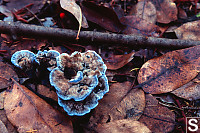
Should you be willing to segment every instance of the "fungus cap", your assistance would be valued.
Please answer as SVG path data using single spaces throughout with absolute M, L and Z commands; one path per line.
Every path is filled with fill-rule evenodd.
M 58 104 L 63 107 L 66 112 L 71 116 L 75 115 L 79 116 L 86 115 L 84 114 L 88 113 L 98 105 L 98 100 L 99 100 L 104 97 L 102 96 L 109 91 L 109 87 L 107 78 L 104 74 L 104 76 L 99 77 L 99 84 L 93 90 L 91 94 L 82 101 L 74 101 L 73 99 L 71 100 L 63 100 L 63 99 L 59 97 L 58 100 Z
M 84 99 L 91 93 L 95 86 L 96 87 L 98 83 L 97 77 L 95 76 L 89 78 L 85 76 L 84 78 L 82 74 L 79 73 L 83 73 L 79 71 L 76 76 L 75 75 L 72 79 L 68 79 L 64 76 L 64 72 L 59 69 L 60 68 L 56 68 L 51 71 L 49 76 L 50 84 L 56 88 L 58 96 L 65 100 L 68 100 L 73 99 L 76 101 L 80 101 Z
M 28 50 L 21 50 L 16 52 L 12 55 L 11 60 L 11 61 L 15 66 L 20 68 L 22 69 L 26 68 L 24 69 L 28 69 L 32 68 L 33 65 L 32 64 L 36 62 L 38 63 L 36 59 L 36 57 L 34 53 Z
M 107 78 L 105 74 L 107 68 L 102 59 L 95 51 L 94 51 L 89 50 L 83 53 L 81 53 L 76 51 L 70 55 L 66 54 L 68 53 L 63 53 L 59 55 L 56 59 L 57 59 L 57 68 L 53 69 L 50 73 L 49 77 L 50 83 L 57 90 L 57 94 L 59 98 L 58 101 L 59 105 L 63 107 L 66 112 L 70 115 L 76 115 L 80 116 L 90 112 L 91 109 L 95 108 L 98 104 L 98 100 L 102 98 L 103 98 L 104 94 L 108 92 L 109 91 L 109 87 Z

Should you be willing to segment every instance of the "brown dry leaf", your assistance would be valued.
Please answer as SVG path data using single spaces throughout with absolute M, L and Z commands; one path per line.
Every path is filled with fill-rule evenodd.
M 0 133 L 8 133 L 8 131 L 6 127 L 2 121 L 0 119 Z
M 12 82 L 11 82 L 10 78 L 13 78 L 18 81 L 18 77 L 14 70 L 8 65 L 3 63 L 4 62 L 0 62 L 0 71 L 1 69 L 0 74 L 0 89 L 6 88 L 10 86 Z
M 121 18 L 120 20 L 122 24 L 127 25 L 127 26 L 123 31 L 124 34 L 131 34 L 140 35 L 149 36 L 153 36 L 157 37 L 158 36 L 159 28 L 159 27 L 152 23 L 147 22 L 147 21 L 140 18 L 136 16 L 132 15 L 130 16 L 126 16 Z
M 127 93 L 131 88 L 132 83 L 128 81 L 121 83 L 115 83 L 110 86 L 109 94 L 108 92 L 104 97 L 104 98 L 99 101 L 99 105 L 95 108 L 94 112 L 91 117 L 90 120 L 90 128 L 96 128 L 96 125 L 100 124 L 107 123 L 107 121 L 111 121 L 118 120 L 122 119 L 127 118 L 134 120 L 138 120 L 142 114 L 145 107 L 145 96 L 143 90 L 139 89 L 133 89 L 122 101 L 122 99 Z
M 37 88 L 37 93 L 41 95 L 51 99 L 55 101 L 58 101 L 58 97 L 55 91 L 51 90 L 49 90 L 51 89 L 43 85 L 38 85 Z
M 60 4 L 62 8 L 73 14 L 79 23 L 79 25 L 80 25 L 84 28 L 88 28 L 88 24 L 86 19 L 84 15 L 82 13 L 81 9 L 79 5 L 77 5 L 75 0 L 60 0 Z
M 163 106 L 159 104 L 155 97 L 154 97 L 150 94 L 146 94 L 146 106 L 144 112 L 144 113 L 139 120 L 141 122 L 145 124 L 152 132 L 157 133 L 165 133 L 169 132 L 173 130 L 175 125 L 175 114 L 170 110 L 166 107 Z
M 16 126 L 19 133 L 24 133 L 31 130 L 37 130 L 38 133 L 52 133 L 69 132 L 67 133 L 73 132 L 72 125 L 71 121 L 66 117 L 68 116 L 63 115 L 57 111 L 43 100 L 36 95 L 25 87 L 15 82 L 12 89 L 7 94 L 6 98 L 5 99 L 4 106 L 8 118 L 11 123 Z
M 151 2 L 155 5 L 157 14 L 157 22 L 161 23 L 165 23 L 166 24 L 171 22 L 172 21 L 178 20 L 177 19 L 177 15 L 178 13 L 176 5 L 172 0 L 152 0 Z
M 200 99 L 200 83 L 199 81 L 200 77 L 200 73 L 197 78 L 194 79 L 186 84 L 175 90 L 170 93 L 172 93 L 179 97 L 189 100 L 192 100 L 190 101 Z M 198 80 L 198 82 L 195 81 Z
M 136 52 L 130 52 L 132 53 L 121 55 L 112 55 L 109 57 L 108 58 L 104 57 L 103 59 L 107 67 L 107 69 L 114 70 L 118 69 L 124 66 L 131 61 L 134 57 L 133 57 L 135 53 Z
M 200 31 L 199 33 L 200 25 L 200 20 L 196 20 L 198 21 L 188 22 L 186 23 L 181 26 L 175 30 L 176 36 L 180 39 L 192 40 L 196 40 L 200 41 Z
M 83 1 L 81 7 L 85 16 L 86 16 L 87 20 L 88 20 L 99 25 L 107 30 L 114 32 L 118 32 L 122 31 L 125 27 L 119 20 L 118 17 L 113 9 L 102 6 L 99 6 L 91 2 L 89 2 Z
M 144 91 L 148 93 L 155 94 L 157 94 L 169 92 L 174 90 L 178 88 L 187 83 L 197 76 L 198 72 L 199 70 L 200 72 L 200 46 L 196 46 L 192 47 L 180 50 L 169 52 L 157 58 L 152 59 L 146 62 L 141 68 L 138 75 L 138 81 L 141 85 Z
M 140 121 L 136 121 L 129 119 L 124 119 L 122 120 L 118 120 L 111 122 L 103 124 L 98 126 L 97 131 L 99 133 L 123 133 L 121 132 L 126 133 L 151 133 L 151 132 L 144 124 L 139 122 Z
M 139 1 L 132 9 L 131 12 L 130 16 L 131 15 L 135 14 L 137 17 L 141 18 L 147 22 L 155 24 L 156 22 L 157 15 L 156 13 L 156 9 L 154 5 L 153 5 L 151 1 L 141 0 L 143 1 Z

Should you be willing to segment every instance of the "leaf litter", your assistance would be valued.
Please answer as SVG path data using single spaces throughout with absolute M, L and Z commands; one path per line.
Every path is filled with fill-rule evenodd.
M 43 132 L 80 132 L 84 131 L 113 132 L 119 132 L 123 131 L 130 132 L 158 132 L 185 131 L 184 126 L 179 127 L 175 123 L 184 125 L 184 120 L 186 116 L 193 116 L 198 115 L 198 110 L 185 112 L 184 107 L 197 105 L 199 98 L 199 81 L 198 76 L 200 68 L 199 56 L 199 46 L 196 46 L 171 52 L 154 48 L 143 49 L 126 46 L 113 47 L 117 51 L 110 52 L 109 56 L 104 56 L 105 51 L 112 51 L 111 46 L 107 47 L 107 44 L 96 44 L 92 46 L 78 42 L 76 44 L 69 42 L 51 42 L 47 40 L 37 40 L 33 39 L 28 41 L 25 38 L 16 36 L 12 31 L 12 36 L 6 35 L 0 46 L 2 51 L 6 52 L 0 52 L 2 62 L 0 65 L 2 79 L 0 79 L 2 92 L 1 93 L 0 106 L 6 114 L 9 120 L 4 120 L 5 114 L 0 117 L 6 128 L 2 129 L 6 132 L 16 132 L 14 127 L 7 126 L 9 121 L 16 127 L 18 132 L 34 131 Z M 79 24 L 79 32 L 81 27 L 85 30 L 109 32 L 156 37 L 171 35 L 169 38 L 176 36 L 181 39 L 198 40 L 198 21 L 183 23 L 179 19 L 189 19 L 189 12 L 181 7 L 179 1 L 174 2 L 170 0 L 159 0 L 147 1 L 145 0 L 134 3 L 133 1 L 112 1 L 108 3 L 104 1 L 79 1 L 75 0 L 35 1 L 23 1 L 11 1 L 1 6 L 2 18 L 12 16 L 12 11 L 15 19 L 7 19 L 7 21 L 18 21 L 25 23 L 37 24 L 44 21 L 42 19 L 50 16 L 52 20 L 51 26 L 60 27 L 74 27 L 78 28 L 74 20 Z M 94 50 L 101 55 L 109 70 L 106 74 L 109 78 L 110 91 L 100 100 L 99 105 L 88 114 L 80 117 L 70 117 L 57 105 L 57 97 L 55 89 L 49 85 L 48 78 L 49 73 L 41 68 L 36 68 L 34 74 L 25 81 L 18 84 L 18 76 L 24 78 L 24 72 L 19 71 L 9 65 L 9 61 L 12 54 L 17 51 L 25 49 L 35 53 L 39 50 L 59 49 L 60 52 L 69 54 L 75 51 L 83 52 L 86 48 L 89 50 Z M 178 29 L 166 33 L 167 27 L 180 26 Z M 183 17 L 177 13 L 178 10 L 188 14 Z M 164 99 L 170 95 L 176 95 L 175 99 Z M 158 102 L 159 98 L 164 100 L 167 104 L 162 104 Z M 30 111 L 34 117 L 27 116 Z M 182 26 L 175 24 L 179 22 Z M 46 16 L 45 9 L 48 12 Z M 192 8 L 196 13 L 196 9 Z M 151 55 L 147 54 L 151 51 Z M 139 50 L 139 57 L 137 54 Z M 9 80 L 14 78 L 16 80 Z M 16 70 L 17 74 L 13 71 Z

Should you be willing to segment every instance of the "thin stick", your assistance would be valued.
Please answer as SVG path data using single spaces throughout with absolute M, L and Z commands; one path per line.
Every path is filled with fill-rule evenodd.
M 200 41 L 185 40 L 177 39 L 156 38 L 132 35 L 127 35 L 111 33 L 106 33 L 90 31 L 81 31 L 80 33 L 78 42 L 80 42 L 84 41 L 85 43 L 90 42 L 92 46 L 93 45 L 107 45 L 116 46 L 118 45 L 132 47 L 140 47 L 138 48 L 145 47 L 146 47 L 167 48 L 169 49 L 180 48 L 192 47 L 190 46 L 200 45 Z M 77 40 L 75 39 L 77 35 L 77 31 L 73 30 L 64 29 L 56 28 L 52 28 L 41 26 L 32 25 L 13 22 L 8 22 L 0 21 L 0 33 L 11 34 L 11 36 L 14 32 L 17 36 L 18 35 L 34 38 L 40 38 L 52 40 L 66 41 L 73 41 L 77 43 Z

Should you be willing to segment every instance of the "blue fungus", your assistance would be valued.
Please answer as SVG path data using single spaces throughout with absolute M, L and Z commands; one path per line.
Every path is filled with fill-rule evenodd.
M 94 51 L 89 50 L 84 53 L 77 52 L 77 51 L 69 55 L 67 53 L 63 53 L 56 57 L 57 65 L 57 67 L 53 69 L 50 73 L 49 77 L 50 83 L 57 90 L 58 100 L 59 105 L 62 106 L 67 113 L 72 116 L 75 115 L 80 116 L 85 115 L 85 114 L 90 112 L 91 109 L 95 108 L 98 104 L 98 100 L 102 98 L 103 98 L 104 94 L 108 92 L 109 90 L 108 80 L 105 74 L 107 68 L 102 59 L 95 51 Z M 72 71 L 71 73 L 69 72 Z
M 38 51 L 38 53 L 36 55 L 36 60 L 40 65 L 41 63 L 46 65 L 48 70 L 50 71 L 57 67 L 56 63 L 57 64 L 56 58 L 61 54 L 57 51 L 53 50 L 46 51 L 48 50 L 43 50 L 45 51 Z
M 36 63 L 37 62 L 36 57 L 36 55 L 32 52 L 28 50 L 21 50 L 16 52 L 12 55 L 11 60 L 11 62 L 17 67 L 21 68 L 22 69 L 31 69 L 33 65 L 33 63 Z
M 62 98 L 58 98 L 58 104 L 62 107 L 63 107 L 66 112 L 71 116 L 75 115 L 80 116 L 85 115 L 85 114 L 90 112 L 90 110 L 95 108 L 98 104 L 98 100 L 99 100 L 104 97 L 102 96 L 109 91 L 109 87 L 107 78 L 105 77 L 107 76 L 102 76 L 100 77 L 99 78 L 99 84 L 93 89 L 92 93 L 83 100 L 81 101 L 74 101 L 73 99 L 69 100 L 63 100 Z

